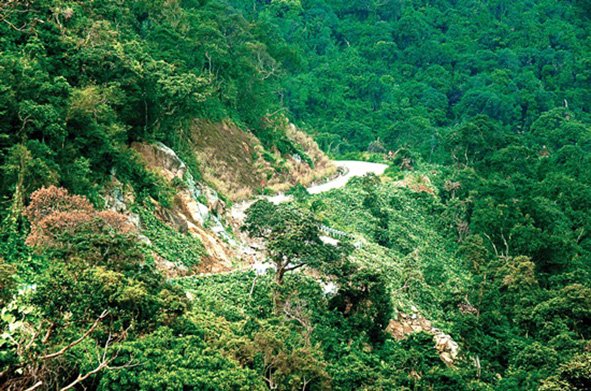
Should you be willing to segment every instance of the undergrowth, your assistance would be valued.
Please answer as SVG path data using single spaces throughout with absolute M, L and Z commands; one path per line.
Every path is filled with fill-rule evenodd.
M 181 264 L 187 267 L 193 267 L 199 264 L 202 256 L 206 255 L 206 250 L 199 239 L 189 234 L 184 234 L 177 231 L 167 225 L 155 217 L 153 205 L 146 204 L 135 208 L 140 217 L 142 226 L 142 233 L 151 241 L 154 251 L 160 256 L 176 264 Z

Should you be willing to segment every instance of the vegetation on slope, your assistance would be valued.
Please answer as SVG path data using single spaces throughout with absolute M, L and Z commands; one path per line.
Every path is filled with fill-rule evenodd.
M 269 149 L 278 143 L 290 145 L 282 129 L 275 129 L 266 116 L 276 111 L 278 102 L 274 94 L 275 74 L 271 71 L 276 63 L 261 40 L 262 32 L 258 31 L 230 6 L 214 2 L 197 2 L 135 1 L 126 5 L 117 1 L 85 2 L 21 1 L 8 1 L 0 7 L 0 70 L 2 74 L 0 89 L 0 139 L 2 178 L 0 193 L 5 200 L 11 198 L 18 205 L 34 190 L 44 185 L 61 184 L 98 202 L 98 192 L 113 172 L 121 180 L 129 181 L 138 192 L 146 191 L 154 197 L 159 196 L 157 179 L 147 173 L 127 147 L 131 141 L 161 141 L 176 150 L 195 172 L 198 168 L 189 145 L 191 124 L 197 117 L 214 121 L 229 118 L 261 135 L 263 144 Z
M 232 201 L 247 199 L 268 191 L 281 192 L 296 184 L 308 185 L 317 180 L 334 174 L 336 169 L 311 138 L 283 120 L 276 123 L 276 128 L 286 132 L 276 145 L 266 149 L 254 135 L 244 132 L 232 123 L 214 123 L 203 121 L 195 121 L 192 126 L 191 145 L 199 161 L 204 180 L 211 184 Z
M 231 3 L 244 8 L 245 13 L 288 44 L 295 57 L 287 63 L 289 74 L 283 79 L 284 101 L 294 120 L 309 126 L 323 148 L 337 154 L 366 148 L 378 138 L 386 149 L 396 150 L 404 145 L 428 159 L 441 159 L 442 148 L 450 128 L 482 113 L 513 134 L 527 133 L 538 117 L 548 110 L 567 104 L 573 116 L 589 121 L 591 95 L 589 91 L 589 54 L 591 50 L 588 25 L 589 6 L 583 1 L 560 3 L 548 0 L 534 1 L 447 1 L 398 0 L 366 1 L 287 0 L 266 2 L 257 0 L 252 4 L 236 1 Z
M 299 389 L 584 390 L 590 388 L 591 260 L 591 118 L 589 2 L 517 1 L 325 0 L 251 1 L 38 1 L 12 0 L 0 4 L 0 305 L 0 389 Z M 255 236 L 268 237 L 273 261 L 287 273 L 264 277 L 246 272 L 165 281 L 137 230 L 118 212 L 104 210 L 104 190 L 118 180 L 133 187 L 138 205 L 170 206 L 175 186 L 148 169 L 130 144 L 160 141 L 176 150 L 194 178 L 202 178 L 193 147 L 208 136 L 223 140 L 220 129 L 194 132 L 195 120 L 218 124 L 227 119 L 254 134 L 263 147 L 257 157 L 281 174 L 282 156 L 300 154 L 307 140 L 287 137 L 282 122 L 286 116 L 311 132 L 324 150 L 334 155 L 350 153 L 390 162 L 389 178 L 360 178 L 344 189 L 310 197 L 299 187 L 293 190 L 298 204 L 279 208 L 260 203 L 250 211 L 247 229 Z M 397 341 L 385 329 L 390 319 L 403 312 L 426 316 L 460 343 L 460 354 L 450 367 L 438 357 L 431 334 L 417 333 Z M 198 241 L 168 228 L 144 210 L 144 227 L 160 254 L 192 266 L 204 250 Z M 335 248 L 321 243 L 321 223 L 352 234 Z M 288 273 L 302 263 L 307 273 Z M 261 177 L 246 178 L 252 188 Z

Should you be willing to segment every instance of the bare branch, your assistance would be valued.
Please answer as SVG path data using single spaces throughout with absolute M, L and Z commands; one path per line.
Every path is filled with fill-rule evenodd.
M 507 256 L 509 255 L 509 245 L 503 233 L 501 233 L 501 237 L 503 241 L 506 251 L 504 255 Z M 511 240 L 511 237 L 510 238 Z
M 100 316 L 95 321 L 91 327 L 78 339 L 72 342 L 58 351 L 44 356 L 43 355 L 42 359 L 51 359 L 59 356 L 63 354 L 68 350 L 80 343 L 92 333 L 96 328 L 101 321 L 108 315 L 108 311 L 104 310 Z
M 118 338 L 114 338 L 110 332 L 104 346 L 102 349 L 102 354 L 98 353 L 97 357 L 98 363 L 97 367 L 85 374 L 79 374 L 73 382 L 60 389 L 60 391 L 65 391 L 74 387 L 88 378 L 104 369 L 115 370 L 132 367 L 139 364 L 133 364 L 133 357 L 130 361 L 123 365 L 117 366 L 110 366 L 110 363 L 114 361 L 118 357 L 119 351 L 117 351 L 109 357 L 108 355 L 109 349 L 114 342 L 120 341 L 126 338 L 128 329 L 126 329 L 124 333 Z
M 309 317 L 306 313 L 305 309 L 300 302 L 295 304 L 288 300 L 283 307 L 283 311 L 287 318 L 297 321 L 305 330 L 304 335 L 303 335 L 307 345 L 309 346 L 311 342 L 310 338 L 313 331 L 314 331 L 314 327 L 311 323 Z
M 109 365 L 110 360 L 106 360 L 108 361 L 103 361 L 99 363 L 99 364 L 96 368 L 85 374 L 84 375 L 80 374 L 78 376 L 73 382 L 59 390 L 64 391 L 72 388 L 92 375 L 98 372 Z
M 249 297 L 252 297 L 254 290 L 257 279 L 257 276 L 255 275 L 249 294 Z
M 55 327 L 55 323 L 51 323 L 42 341 L 43 344 L 45 344 L 49 339 L 52 332 Z
M 301 263 L 290 267 L 285 267 L 284 270 L 286 272 L 295 270 L 300 268 L 306 265 L 305 263 Z
M 484 236 L 488 239 L 492 246 L 495 253 L 496 257 L 499 257 L 499 253 L 496 246 L 489 235 L 487 233 L 483 233 Z
M 39 381 L 32 386 L 24 390 L 25 391 L 32 391 L 41 386 L 44 383 L 41 381 Z

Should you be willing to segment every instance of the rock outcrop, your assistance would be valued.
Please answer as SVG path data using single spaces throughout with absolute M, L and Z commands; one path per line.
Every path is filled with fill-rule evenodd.
M 180 232 L 186 232 L 196 236 L 200 239 L 209 254 L 203 258 L 198 271 L 211 273 L 229 271 L 237 255 L 234 250 L 235 244 L 223 224 L 221 217 L 226 214 L 226 204 L 218 195 L 216 191 L 205 185 L 196 182 L 188 170 L 185 164 L 172 149 L 161 143 L 150 144 L 144 143 L 133 143 L 132 148 L 139 153 L 147 168 L 160 175 L 170 182 L 176 178 L 182 180 L 185 186 L 177 190 L 171 208 L 157 208 L 157 217 Z M 158 264 L 171 266 L 166 262 L 172 260 L 163 260 Z
M 153 144 L 134 142 L 131 146 L 135 151 L 139 153 L 148 168 L 160 174 L 169 180 L 176 178 L 182 179 L 187 171 L 187 167 L 184 163 L 171 148 L 159 142 Z
M 404 339 L 409 335 L 413 333 L 424 332 L 433 335 L 433 339 L 435 343 L 435 348 L 438 352 L 443 362 L 448 366 L 452 366 L 458 357 L 459 351 L 459 347 L 452 337 L 439 329 L 432 326 L 431 322 L 417 313 L 410 314 L 398 313 L 397 319 L 390 321 L 386 329 L 395 339 L 400 340 Z

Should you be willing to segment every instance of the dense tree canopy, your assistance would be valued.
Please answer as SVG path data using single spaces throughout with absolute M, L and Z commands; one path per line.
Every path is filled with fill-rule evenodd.
M 591 285 L 591 1 L 509 0 L 248 0 L 5 0 L 0 7 L 0 389 L 200 389 L 357 390 L 361 389 L 496 390 L 585 390 L 590 388 Z M 255 275 L 242 258 L 230 273 L 198 276 L 196 267 L 209 257 L 207 244 L 184 231 L 206 232 L 212 219 L 198 227 L 172 219 L 172 194 L 190 189 L 195 202 L 207 202 L 195 184 L 201 177 L 191 132 L 195 121 L 230 121 L 258 138 L 262 149 L 248 152 L 272 163 L 272 153 L 308 160 L 285 134 L 287 118 L 311 134 L 330 157 L 380 160 L 390 165 L 384 177 L 357 178 L 342 189 L 312 196 L 300 186 L 292 188 L 293 202 L 279 205 L 260 200 L 251 206 L 244 224 L 244 233 L 263 242 L 260 251 L 275 268 L 271 275 Z M 162 143 L 175 150 L 188 172 L 170 181 L 147 168 L 131 146 L 133 142 Z M 242 236 L 215 214 L 216 229 L 228 229 L 215 244 L 235 249 Z M 126 191 L 126 211 L 105 210 L 115 186 Z M 320 232 L 324 225 L 344 232 L 337 245 Z M 458 344 L 451 365 L 441 337 Z

